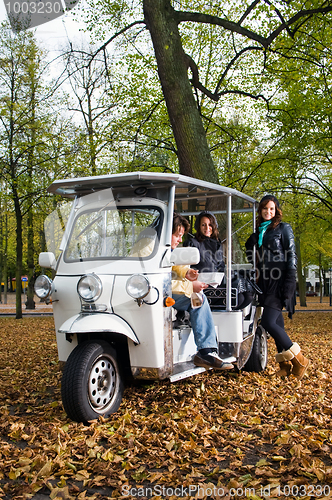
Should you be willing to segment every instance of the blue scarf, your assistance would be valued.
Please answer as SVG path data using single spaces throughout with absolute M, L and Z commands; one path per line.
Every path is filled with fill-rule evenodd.
M 263 221 L 258 228 L 259 233 L 258 240 L 258 246 L 261 247 L 262 245 L 264 235 L 268 227 L 271 223 L 273 221 Z

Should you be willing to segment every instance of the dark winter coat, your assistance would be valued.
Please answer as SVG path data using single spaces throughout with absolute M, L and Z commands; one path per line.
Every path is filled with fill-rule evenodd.
M 223 256 L 222 245 L 220 241 L 216 239 L 208 237 L 204 238 L 202 241 L 198 241 L 195 237 L 190 236 L 183 246 L 189 246 L 198 248 L 200 255 L 200 261 L 197 265 L 190 266 L 196 269 L 200 272 L 224 272 L 225 264 L 223 260 Z
M 257 246 L 258 238 L 258 230 L 250 236 L 246 243 L 247 256 L 249 261 L 253 261 L 254 244 L 256 247 L 256 261 L 258 272 L 258 285 L 263 292 L 259 299 L 261 306 L 268 306 L 280 310 L 285 306 L 289 313 L 293 315 L 295 303 L 296 275 L 297 258 L 296 253 L 294 235 L 291 226 L 286 223 L 280 222 L 277 227 L 272 229 L 268 228 L 263 237 L 263 241 L 261 247 Z

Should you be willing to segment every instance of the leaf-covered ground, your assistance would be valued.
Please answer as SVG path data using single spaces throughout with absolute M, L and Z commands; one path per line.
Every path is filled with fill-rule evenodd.
M 311 360 L 310 370 L 301 382 L 292 377 L 284 381 L 273 376 L 275 347 L 269 339 L 269 367 L 263 374 L 210 372 L 173 384 L 162 382 L 139 384 L 127 388 L 119 411 L 109 419 L 86 426 L 70 421 L 62 408 L 60 392 L 61 372 L 59 368 L 52 317 L 14 319 L 1 317 L 0 367 L 1 381 L 0 404 L 0 498 L 17 500 L 32 498 L 36 500 L 58 499 L 157 498 L 246 498 L 257 499 L 332 498 L 332 443 L 331 406 L 332 314 L 324 312 L 296 313 L 292 321 L 285 320 L 292 339 L 298 342 Z

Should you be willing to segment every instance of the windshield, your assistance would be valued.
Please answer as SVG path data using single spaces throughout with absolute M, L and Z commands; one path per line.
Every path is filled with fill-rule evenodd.
M 73 205 L 73 201 L 63 201 L 45 220 L 44 225 L 44 229 L 45 239 L 47 247 L 47 251 L 53 253 L 57 259 L 61 252 L 61 243 L 70 214 Z
M 102 209 L 98 208 L 80 213 L 75 219 L 64 256 L 65 262 L 101 259 L 125 259 L 150 258 L 156 250 L 159 239 L 162 219 L 162 211 L 156 207 L 117 207 L 108 205 Z

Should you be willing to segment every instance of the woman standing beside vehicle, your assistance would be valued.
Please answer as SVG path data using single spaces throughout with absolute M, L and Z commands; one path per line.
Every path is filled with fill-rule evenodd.
M 262 291 L 258 303 L 264 308 L 261 321 L 261 325 L 274 339 L 277 349 L 276 361 L 281 367 L 276 374 L 280 376 L 288 376 L 292 373 L 296 378 L 302 378 L 309 364 L 309 360 L 304 357 L 298 344 L 292 342 L 285 330 L 282 310 L 285 305 L 290 314 L 294 312 L 296 281 L 296 273 L 297 259 L 293 232 L 290 225 L 281 221 L 282 213 L 277 198 L 272 195 L 266 195 L 261 200 L 258 207 L 257 230 L 249 238 L 246 243 L 247 256 L 249 261 L 253 262 L 253 251 L 257 252 L 258 285 Z

